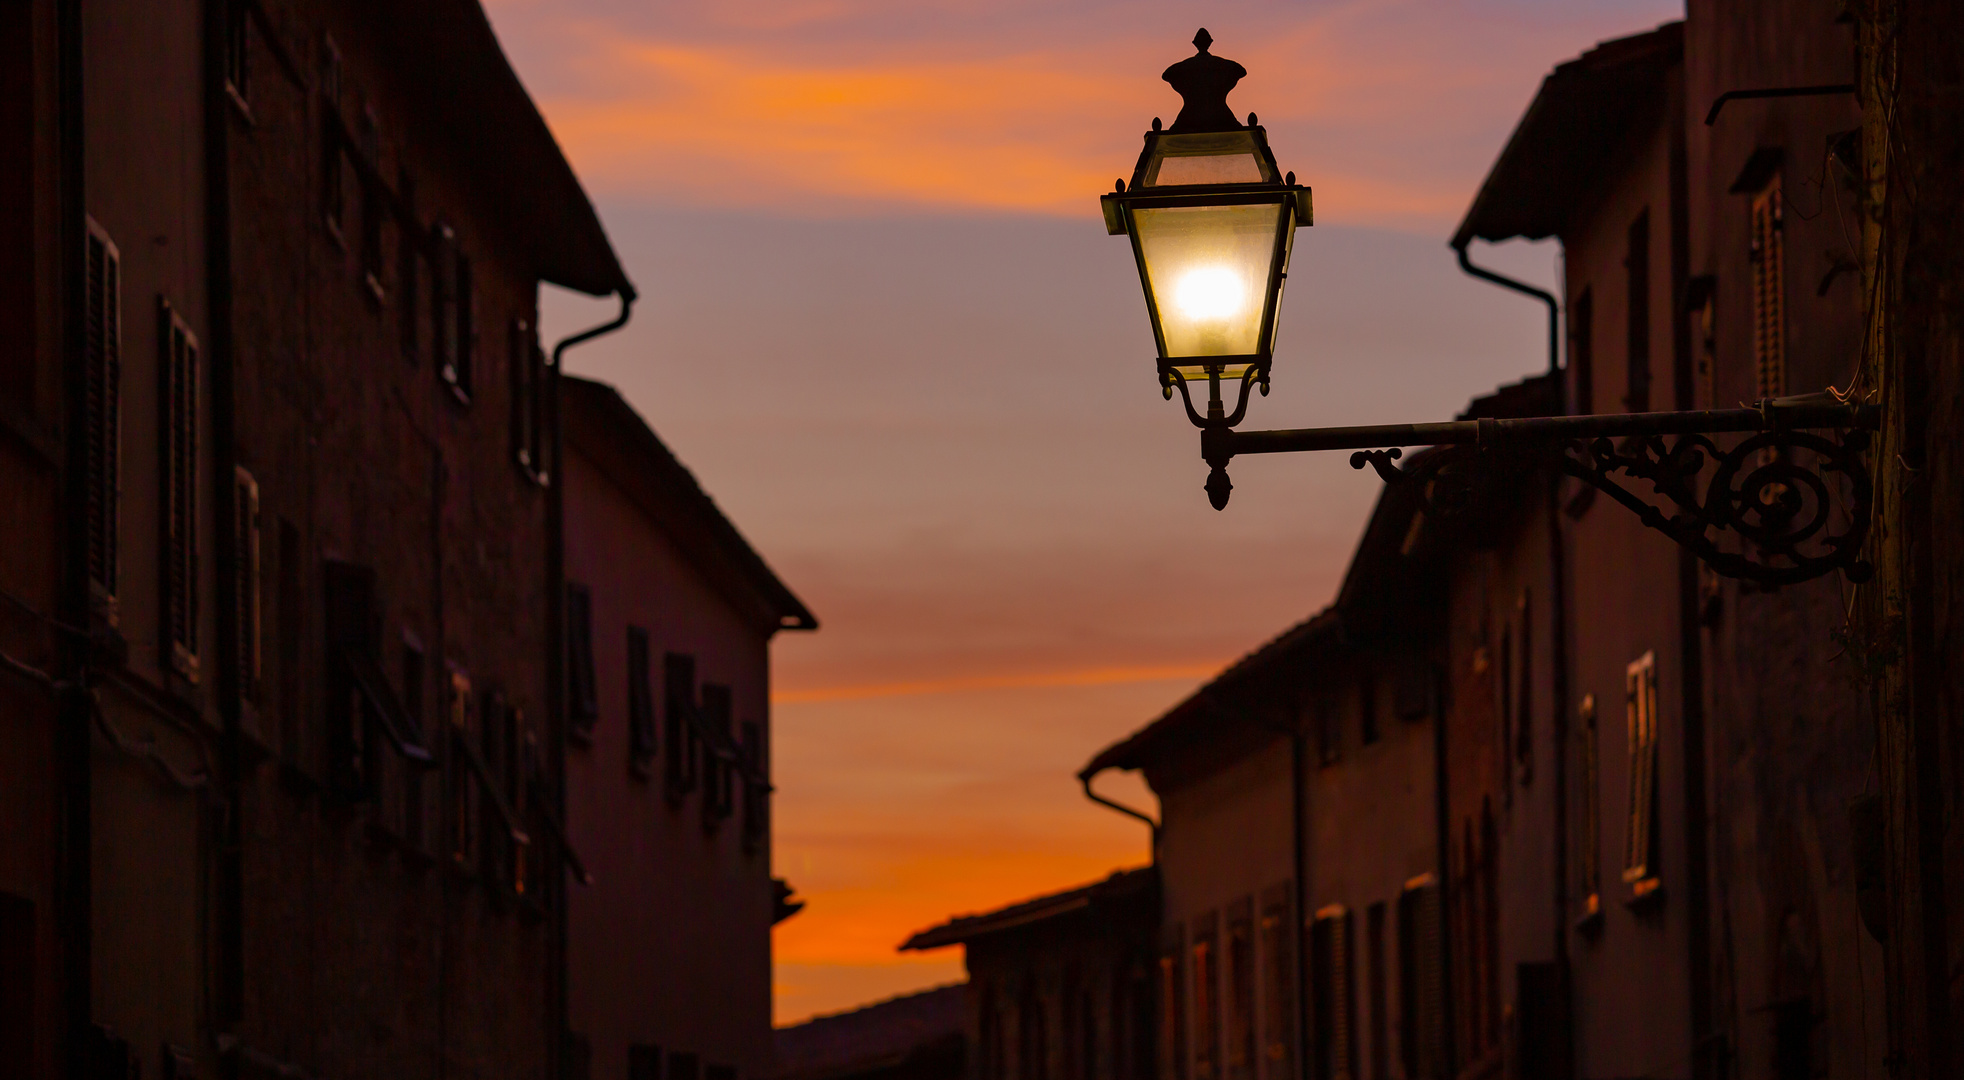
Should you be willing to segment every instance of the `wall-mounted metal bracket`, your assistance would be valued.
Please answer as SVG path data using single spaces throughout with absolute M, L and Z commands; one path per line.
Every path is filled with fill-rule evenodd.
M 1721 575 L 1773 586 L 1802 582 L 1840 570 L 1854 581 L 1867 580 L 1873 568 L 1861 558 L 1873 519 L 1873 490 L 1864 458 L 1870 432 L 1879 429 L 1880 409 L 1814 397 L 1769 400 L 1745 409 L 1517 419 L 1483 419 L 1431 424 L 1240 432 L 1220 426 L 1202 429 L 1202 455 L 1212 467 L 1206 489 L 1218 508 L 1228 500 L 1227 463 L 1238 454 L 1352 449 L 1352 467 L 1370 466 L 1388 483 L 1410 487 L 1430 516 L 1447 517 L 1466 511 L 1507 480 L 1541 468 L 1555 468 L 1603 492 L 1638 515 L 1642 523 L 1674 539 Z M 1401 468 L 1402 446 L 1434 446 Z M 1748 433 L 1737 445 L 1722 448 L 1712 435 Z

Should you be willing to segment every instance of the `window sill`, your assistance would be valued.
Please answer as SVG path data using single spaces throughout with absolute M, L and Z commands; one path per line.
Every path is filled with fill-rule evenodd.
M 1652 912 L 1662 907 L 1666 897 L 1666 891 L 1659 878 L 1652 876 L 1631 883 L 1632 896 L 1623 902 L 1626 909 L 1640 914 Z
M 1602 909 L 1599 895 L 1590 895 L 1584 899 L 1582 914 L 1574 920 L 1573 927 L 1576 932 L 1587 938 L 1593 939 L 1599 937 L 1603 930 L 1605 919 Z
M 366 295 L 376 311 L 382 311 L 386 306 L 386 291 L 376 273 L 372 271 L 365 271 L 363 275 L 363 283 Z
M 331 214 L 323 214 L 323 223 L 326 233 L 336 248 L 345 255 L 349 249 L 339 219 Z

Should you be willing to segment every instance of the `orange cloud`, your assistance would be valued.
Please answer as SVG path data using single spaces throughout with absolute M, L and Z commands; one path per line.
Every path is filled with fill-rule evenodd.
M 580 70 L 595 74 L 577 91 L 544 94 L 540 105 L 583 176 L 600 191 L 622 191 L 715 206 L 747 206 L 802 215 L 902 206 L 1095 217 L 1094 199 L 1131 168 L 1147 117 L 1178 110 L 1170 91 L 1145 78 L 1167 59 L 1164 43 L 1119 45 L 1092 56 L 1037 52 L 926 60 L 875 55 L 823 62 L 762 47 L 637 40 L 590 31 L 579 36 Z M 1412 108 L 1417 89 L 1397 70 L 1356 71 L 1328 56 L 1323 34 L 1304 31 L 1240 54 L 1274 73 L 1260 94 L 1244 90 L 1239 99 L 1271 101 L 1268 123 L 1313 120 L 1342 110 L 1342 122 L 1370 122 Z M 1408 222 L 1448 217 L 1464 206 L 1464 182 L 1348 169 L 1331 161 L 1299 163 L 1331 220 Z
M 777 691 L 771 698 L 775 705 L 864 700 L 874 698 L 952 693 L 977 690 L 1100 686 L 1124 683 L 1198 679 L 1211 676 L 1225 665 L 1221 660 L 1195 663 L 1122 667 L 1103 667 L 1031 673 L 1016 673 Z

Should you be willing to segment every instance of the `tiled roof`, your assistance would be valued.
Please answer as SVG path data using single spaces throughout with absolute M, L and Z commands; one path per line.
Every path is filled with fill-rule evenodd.
M 1030 899 L 990 912 L 959 917 L 914 935 L 901 945 L 901 950 L 925 950 L 963 943 L 987 935 L 1024 927 L 1046 920 L 1095 908 L 1101 905 L 1133 899 L 1157 885 L 1157 872 L 1152 866 L 1113 873 L 1104 880 L 1066 891 Z
M 964 1029 L 964 984 L 954 984 L 894 998 L 846 1012 L 823 1016 L 775 1030 L 774 1037 L 780 1068 L 777 1080 L 827 1080 L 891 1068 L 923 1053 L 947 1049 L 959 1055 Z

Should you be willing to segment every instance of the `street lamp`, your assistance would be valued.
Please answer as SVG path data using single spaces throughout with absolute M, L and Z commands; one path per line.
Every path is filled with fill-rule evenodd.
M 1247 72 L 1240 64 L 1210 54 L 1211 36 L 1202 28 L 1194 39 L 1196 54 L 1167 68 L 1162 77 L 1183 97 L 1183 107 L 1170 129 L 1154 119 L 1129 184 L 1122 179 L 1100 200 L 1109 234 L 1130 236 L 1158 351 L 1157 378 L 1166 398 L 1178 389 L 1210 470 L 1205 489 L 1216 510 L 1225 508 L 1232 488 L 1225 468 L 1236 454 L 1352 449 L 1352 467 L 1371 466 L 1385 482 L 1409 487 L 1429 514 L 1448 514 L 1479 494 L 1481 477 L 1550 465 L 1603 491 L 1724 575 L 1778 586 L 1841 571 L 1854 581 L 1866 580 L 1873 568 L 1861 559 L 1872 517 L 1872 488 L 1863 455 L 1880 409 L 1820 395 L 1764 400 L 1739 409 L 1502 419 L 1293 430 L 1237 431 L 1254 385 L 1267 395 L 1282 291 L 1296 226 L 1312 224 L 1310 189 L 1280 171 L 1254 113 L 1243 126 L 1226 104 L 1226 95 Z M 1402 446 L 1439 448 L 1401 469 Z M 1188 383 L 1207 381 L 1206 412 L 1195 409 Z M 1727 449 L 1710 436 L 1728 433 L 1753 433 Z M 1222 382 L 1239 385 L 1235 407 L 1226 410 Z M 1728 550 L 1721 537 L 1737 536 L 1744 551 Z M 1632 489 L 1643 482 L 1664 506 Z
M 1264 130 L 1251 113 L 1245 127 L 1226 106 L 1226 94 L 1246 73 L 1240 64 L 1209 54 L 1212 38 L 1204 28 L 1193 38 L 1197 54 L 1168 68 L 1163 76 L 1186 102 L 1169 129 L 1155 117 L 1129 184 L 1122 178 L 1101 201 L 1109 234 L 1130 236 L 1158 349 L 1157 377 L 1167 398 L 1177 388 L 1193 421 L 1200 426 L 1234 426 L 1245 414 L 1250 386 L 1259 384 L 1266 395 L 1281 297 L 1296 225 L 1311 225 L 1310 191 L 1279 171 Z M 1209 393 L 1205 417 L 1195 411 L 1187 383 L 1205 379 Z M 1240 383 L 1239 399 L 1233 414 L 1226 414 L 1220 394 L 1222 380 Z

